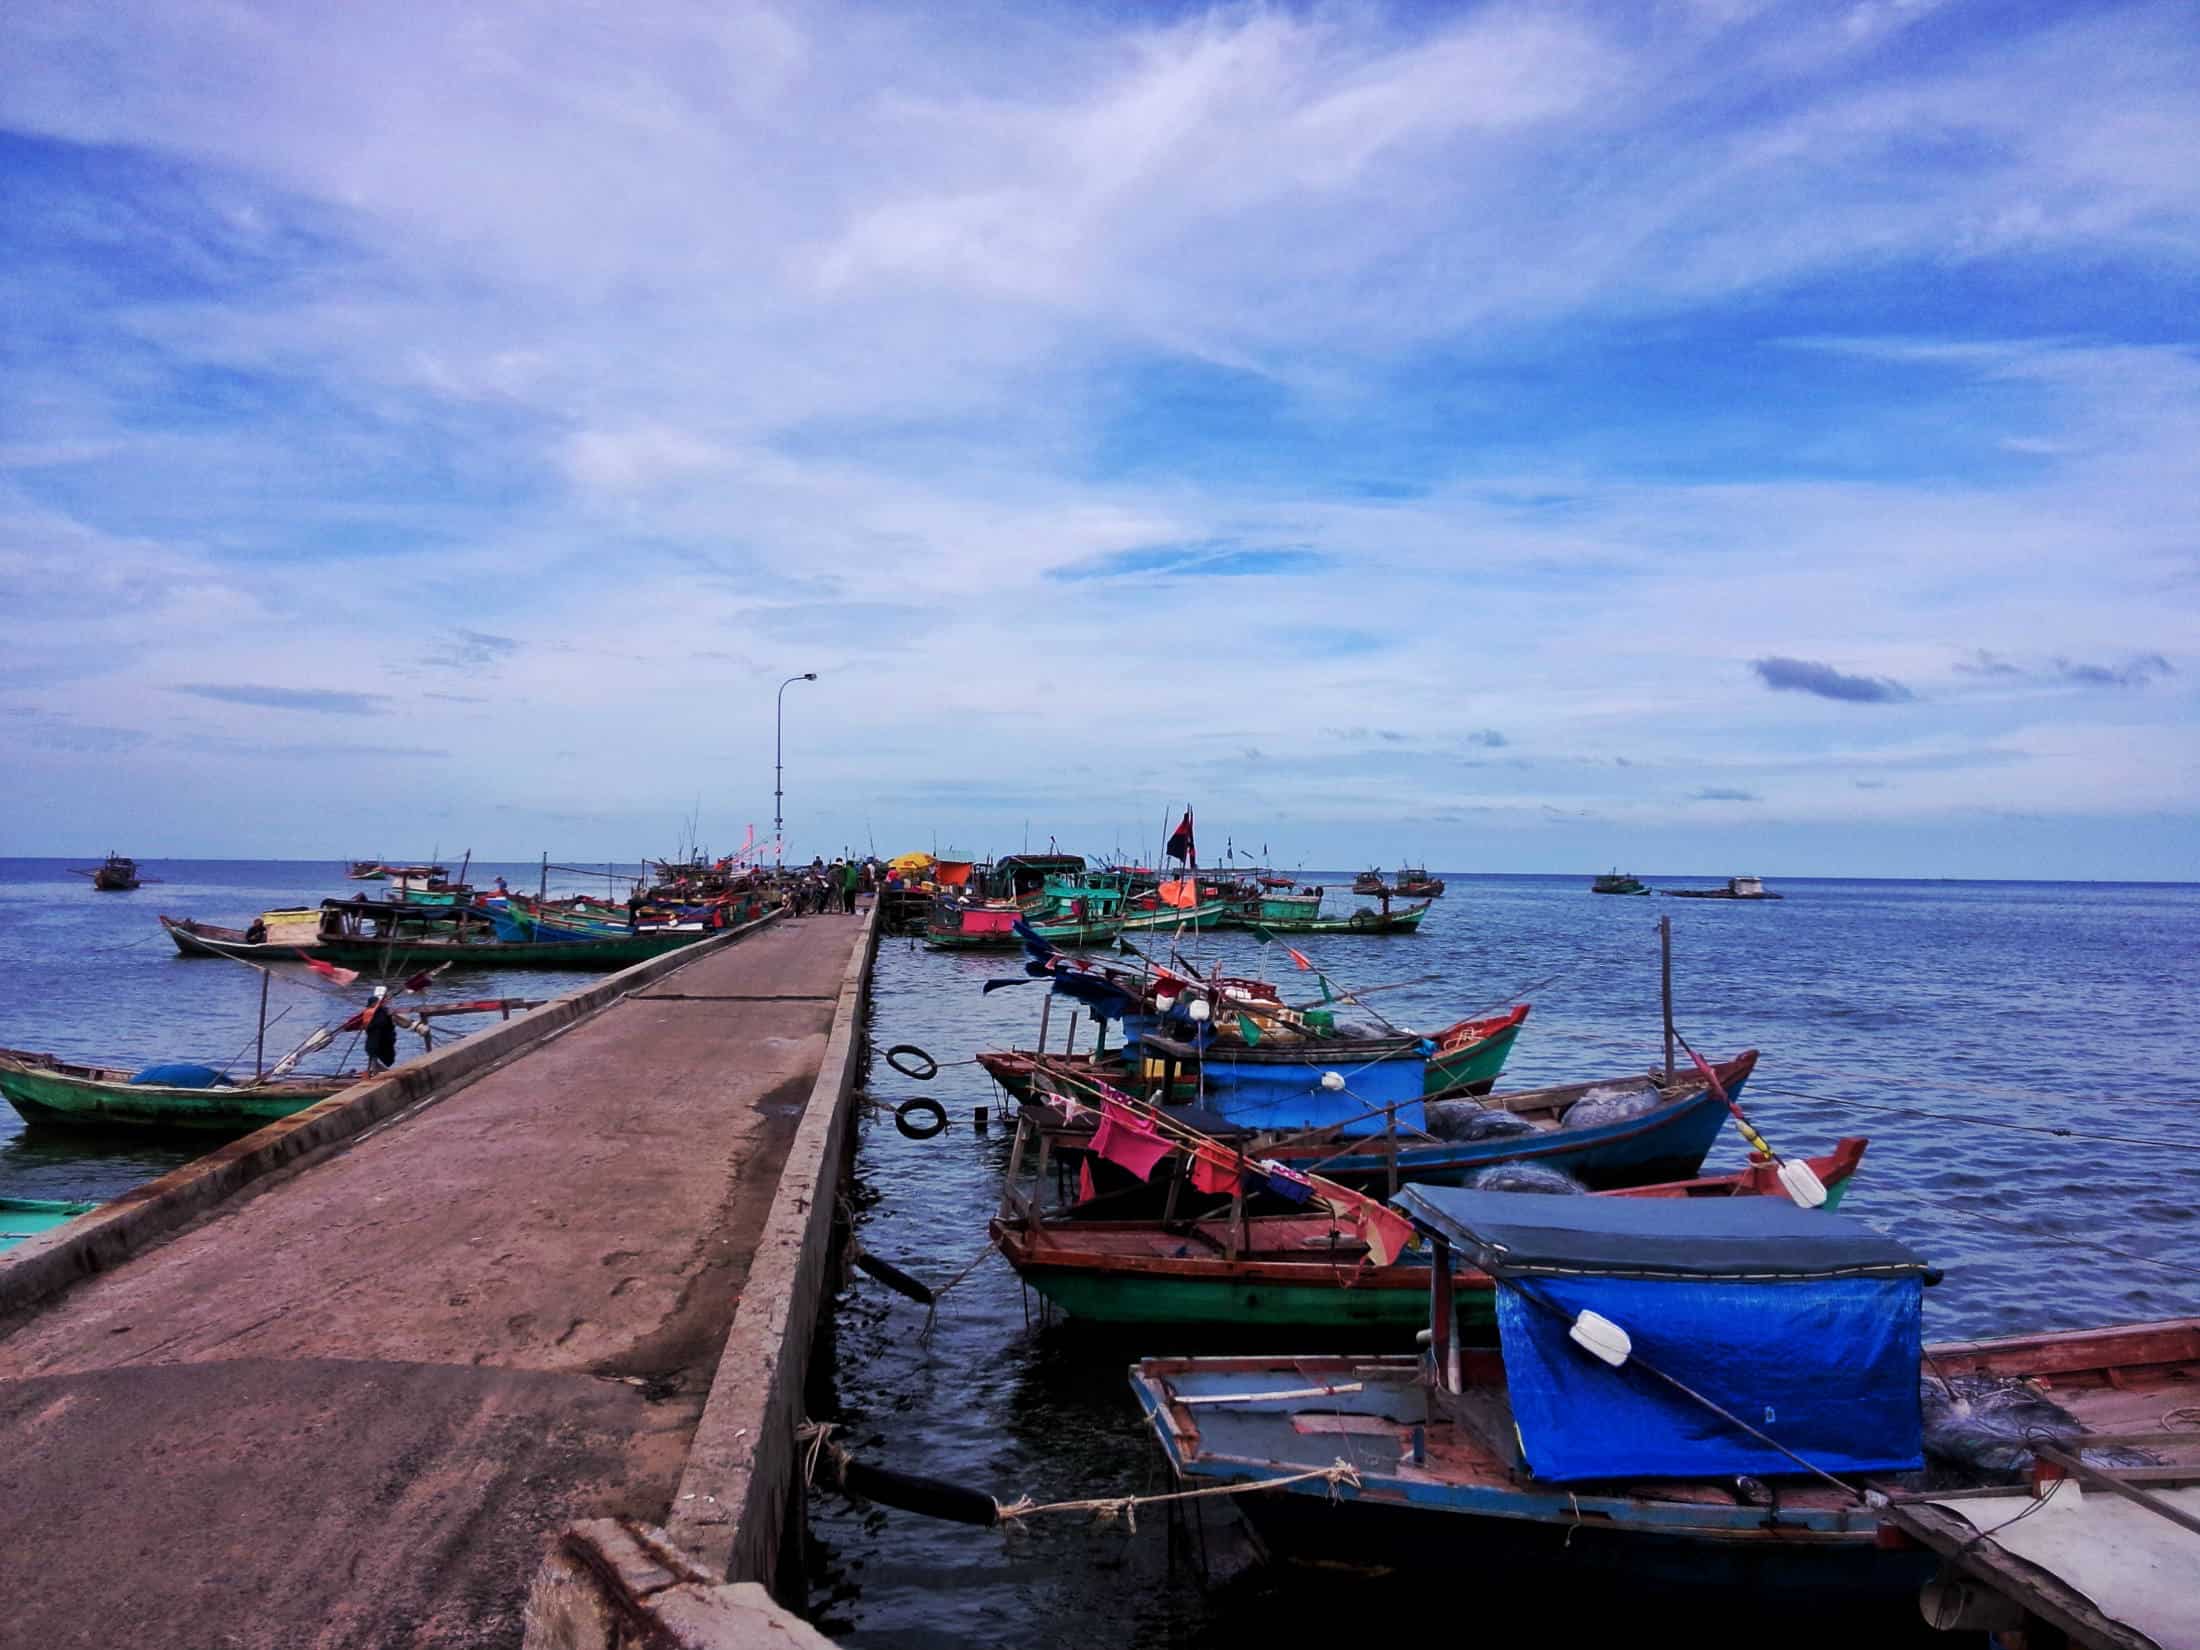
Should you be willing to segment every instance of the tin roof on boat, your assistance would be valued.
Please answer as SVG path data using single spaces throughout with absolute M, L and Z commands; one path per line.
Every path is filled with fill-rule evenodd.
M 1785 1197 L 1657 1198 L 1555 1197 L 1416 1184 L 1401 1191 L 1393 1203 L 1425 1231 L 1460 1246 L 1471 1264 L 1492 1273 L 1696 1278 L 1773 1279 L 1931 1271 L 1926 1262 L 1907 1246 L 1847 1216 L 1799 1207 Z

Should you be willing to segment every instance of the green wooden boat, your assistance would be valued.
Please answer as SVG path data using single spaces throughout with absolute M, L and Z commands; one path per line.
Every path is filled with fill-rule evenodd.
M 0 1251 L 54 1229 L 81 1214 L 87 1213 L 99 1206 L 95 1203 L 0 1197 Z
M 1614 895 L 1650 895 L 1653 890 L 1630 874 L 1615 871 L 1597 876 L 1592 885 L 1592 893 Z
M 1253 926 L 1278 934 L 1369 934 L 1410 933 L 1416 931 L 1425 917 L 1432 902 L 1424 901 L 1401 910 L 1363 908 L 1345 916 L 1265 920 Z
M 1487 1094 L 1495 1084 L 1530 1011 L 1529 1005 L 1522 1004 L 1502 1015 L 1462 1021 L 1430 1036 L 1436 1047 L 1427 1064 L 1424 1092 L 1428 1094 Z
M 1417 1252 L 1389 1266 L 1369 1265 L 1357 1234 L 1321 1213 L 1250 1215 L 1234 1235 L 1225 1200 L 1216 1213 L 1200 1219 L 1098 1221 L 1066 1215 L 1008 1215 L 991 1222 L 990 1233 L 1022 1280 L 1072 1317 L 1104 1325 L 1165 1325 L 1215 1337 L 1245 1332 L 1364 1336 L 1383 1343 L 1408 1342 L 1428 1324 L 1430 1268 Z M 1784 1195 L 1770 1161 L 1757 1161 L 1738 1173 L 1608 1192 L 1604 1196 L 1673 1198 Z M 1494 1339 L 1493 1293 L 1488 1278 L 1469 1269 L 1454 1273 L 1455 1305 L 1462 1325 L 1486 1345 Z M 1836 1207 L 1858 1168 L 1868 1142 L 1849 1136 L 1826 1155 L 1809 1160 Z
M 708 931 L 689 930 L 670 933 L 623 934 L 563 941 L 520 942 L 418 939 L 322 939 L 317 955 L 346 967 L 395 975 L 448 962 L 455 969 L 523 969 L 613 971 L 678 950 L 711 937 Z
M 1231 904 L 1223 921 L 1225 926 L 1245 928 L 1291 924 L 1319 917 L 1323 896 L 1319 889 L 1303 893 L 1286 893 L 1267 891 Z
M 1156 910 L 1131 910 L 1120 921 L 1123 932 L 1175 931 L 1181 928 L 1210 930 L 1223 925 L 1231 909 L 1226 901 L 1213 900 L 1182 908 L 1165 906 Z
M 134 1082 L 128 1070 L 65 1063 L 50 1055 L 0 1048 L 0 1092 L 29 1125 L 103 1131 L 239 1134 L 295 1113 L 361 1080 L 360 1074 L 283 1078 L 261 1083 L 196 1087 Z

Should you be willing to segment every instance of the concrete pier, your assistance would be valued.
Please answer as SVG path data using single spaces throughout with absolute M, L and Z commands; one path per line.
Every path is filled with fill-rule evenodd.
M 758 1427 L 792 1420 L 718 1381 L 722 1361 L 745 1370 L 811 1323 L 829 1225 L 805 1217 L 836 1188 L 873 926 L 868 915 L 779 920 L 633 989 L 487 1069 L 235 1192 L 161 1243 L 32 1306 L 0 1329 L 0 1432 L 7 1464 L 0 1516 L 0 1645 L 517 1645 L 524 1599 L 546 1551 L 578 1520 L 696 1526 L 702 1501 L 714 1559 L 777 1548 L 777 1530 L 739 1529 L 742 1508 L 776 1521 L 778 1505 L 752 1488 Z M 760 1414 L 738 1433 L 700 1428 L 707 1410 Z M 764 1372 L 775 1390 L 799 1379 L 799 1347 Z

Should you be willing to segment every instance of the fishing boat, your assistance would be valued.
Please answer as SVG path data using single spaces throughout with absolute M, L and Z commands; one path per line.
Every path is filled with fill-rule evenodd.
M 1370 869 L 1356 875 L 1350 889 L 1354 895 L 1365 896 L 1381 895 L 1392 891 L 1379 869 Z
M 1227 1333 L 1254 1330 L 1313 1335 L 1342 1331 L 1368 1335 L 1364 1344 L 1392 1344 L 1412 1336 L 1428 1320 L 1431 1271 L 1425 1245 L 1386 1265 L 1373 1264 L 1358 1229 L 1323 1213 L 1254 1214 L 1234 1221 L 1228 1198 L 1199 1200 L 1204 1212 L 1180 1219 L 1090 1219 L 1068 1212 L 1044 1217 L 1004 1213 L 990 1224 L 993 1238 L 1020 1279 L 1074 1319 L 1103 1324 L 1165 1324 Z M 1772 1160 L 1758 1156 L 1736 1173 L 1618 1190 L 1598 1195 L 1635 1198 L 1785 1197 Z M 1483 1345 L 1495 1341 L 1492 1283 L 1487 1274 L 1468 1268 L 1454 1273 L 1455 1315 L 1469 1338 Z M 1830 1153 L 1807 1160 L 1829 1193 L 1827 1208 L 1836 1207 L 1864 1157 L 1866 1139 L 1848 1136 Z
M 45 1200 L 10 1197 L 0 1197 L 0 1252 L 60 1226 L 79 1215 L 89 1212 L 99 1206 L 94 1202 Z
M 319 907 L 267 911 L 244 930 L 163 915 L 158 919 L 182 955 L 189 957 L 221 957 L 256 963 L 286 962 L 305 957 L 328 959 L 337 954 L 330 948 L 349 941 L 380 948 L 400 936 L 415 937 L 441 929 L 461 938 L 492 939 L 494 919 L 488 911 L 449 905 L 419 905 L 397 900 L 356 898 L 324 900 Z
M 130 1070 L 64 1062 L 51 1055 L 0 1048 L 0 1092 L 30 1126 L 83 1130 L 184 1133 L 243 1133 L 292 1114 L 362 1079 L 359 1073 L 234 1082 L 212 1067 L 180 1063 Z
M 1502 1163 L 1531 1162 L 1557 1169 L 1594 1191 L 1696 1177 L 1728 1114 L 1726 1104 L 1698 1072 L 1676 1073 L 1669 1082 L 1656 1072 L 1468 1099 L 1423 1101 L 1423 1117 L 1434 1136 L 1332 1138 L 1246 1136 L 1246 1154 L 1315 1173 L 1357 1190 L 1383 1190 L 1396 1183 L 1460 1184 L 1476 1172 Z M 1039 1108 L 1059 1150 L 1080 1150 L 1097 1120 L 1090 1083 L 1044 1056 L 1025 1105 Z M 1757 1050 L 1712 1066 L 1728 1099 L 1738 1099 L 1757 1063 Z
M 1493 1087 L 1531 1010 L 1524 1003 L 1502 1014 L 1467 1019 L 1429 1036 L 1436 1049 L 1427 1059 L 1423 1095 L 1450 1097 L 1485 1094 Z M 1047 1063 L 1078 1071 L 1114 1087 L 1136 1089 L 1158 1075 L 1132 1045 L 1113 1052 L 1045 1055 Z M 1031 1053 L 1007 1050 L 982 1052 L 975 1057 L 988 1074 L 1017 1101 L 1030 1097 L 1037 1060 Z M 1241 1008 L 1265 1025 L 1275 1018 L 1280 1002 L 1273 1009 L 1247 995 Z M 1351 1063 L 1350 1040 L 1339 1039 L 1322 1045 L 1334 1050 L 1334 1060 Z M 1184 1074 L 1177 1079 L 1177 1096 L 1189 1096 L 1197 1089 L 1196 1075 Z
M 1298 891 L 1287 891 L 1258 887 L 1248 894 L 1228 903 L 1222 925 L 1241 928 L 1272 927 L 1318 918 L 1324 895 L 1319 887 Z
M 1025 943 L 1016 926 L 1027 919 L 1018 906 L 998 904 L 971 905 L 937 900 L 928 914 L 924 931 L 925 944 L 936 948 L 1010 950 L 1021 948 Z M 1031 933 L 1052 945 L 1071 948 L 1107 944 L 1123 931 L 1120 917 L 1100 918 L 1025 922 Z
M 1412 1186 L 1395 1201 L 1433 1250 L 1427 1358 L 1145 1359 L 1130 1377 L 1140 1406 L 1184 1488 L 1274 1487 L 1233 1499 L 1268 1556 L 1455 1576 L 1465 1553 L 1489 1574 L 1616 1584 L 1635 1597 L 1673 1590 L 1730 1600 L 1768 1592 L 1908 1608 L 1936 1560 L 1883 1544 L 1864 1485 L 1922 1469 L 1920 1291 L 1938 1276 L 1906 1246 L 1842 1215 L 1799 1208 L 1784 1198 L 1555 1198 Z M 1495 1279 L 1496 1350 L 1466 1347 L 1451 1277 L 1462 1263 Z
M 1718 889 L 1670 889 L 1663 891 L 1670 897 L 1693 899 L 1732 900 L 1778 900 L 1784 898 L 1782 894 L 1766 891 L 1760 878 L 1755 876 L 1738 876 L 1729 878 L 1726 887 Z
M 1401 910 L 1362 908 L 1344 917 L 1296 916 L 1261 920 L 1258 924 L 1246 924 L 1278 934 L 1317 935 L 1412 933 L 1418 929 L 1430 908 L 1430 902 L 1424 901 Z
M 1397 873 L 1392 892 L 1396 897 L 1426 899 L 1441 897 L 1447 887 L 1443 880 L 1431 876 L 1426 868 L 1402 868 Z
M 516 942 L 454 938 L 430 938 L 395 934 L 385 938 L 322 938 L 317 955 L 342 966 L 394 975 L 446 963 L 457 969 L 536 969 L 613 971 L 669 953 L 709 938 L 709 929 L 684 929 L 568 939 L 550 938 Z
M 1139 1040 L 1143 1058 L 1199 1069 L 1202 1104 L 1237 1129 L 1275 1134 L 1334 1129 L 1342 1139 L 1381 1134 L 1389 1127 L 1425 1132 L 1422 1100 L 1431 1042 L 1413 1035 L 1293 1042 L 1225 1036 L 1188 1041 L 1147 1029 Z
M 101 865 L 92 869 L 77 869 L 72 873 L 89 878 L 96 891 L 133 891 L 141 886 L 137 863 L 129 857 L 110 852 Z
M 1639 896 L 1652 894 L 1653 889 L 1630 874 L 1615 871 L 1598 875 L 1593 881 L 1591 891 L 1598 894 Z
M 162 915 L 158 919 L 182 956 L 194 958 L 223 957 L 247 961 L 291 961 L 300 955 L 319 956 L 320 912 L 316 907 L 263 912 L 251 927 L 239 929 Z

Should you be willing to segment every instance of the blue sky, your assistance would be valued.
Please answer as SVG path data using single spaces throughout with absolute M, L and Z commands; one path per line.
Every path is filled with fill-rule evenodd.
M 667 849 L 696 811 L 713 844 L 770 829 L 773 689 L 789 674 L 788 825 L 795 847 L 1064 844 L 1149 850 L 1167 808 L 1311 866 L 1418 858 L 1461 869 L 2200 878 L 2200 302 L 2200 34 L 2186 5 L 1767 4 L 954 8 L 643 4 L 616 9 L 24 3 L 0 29 L 0 589 L 12 645 L 0 662 L 0 852 L 619 854 Z

